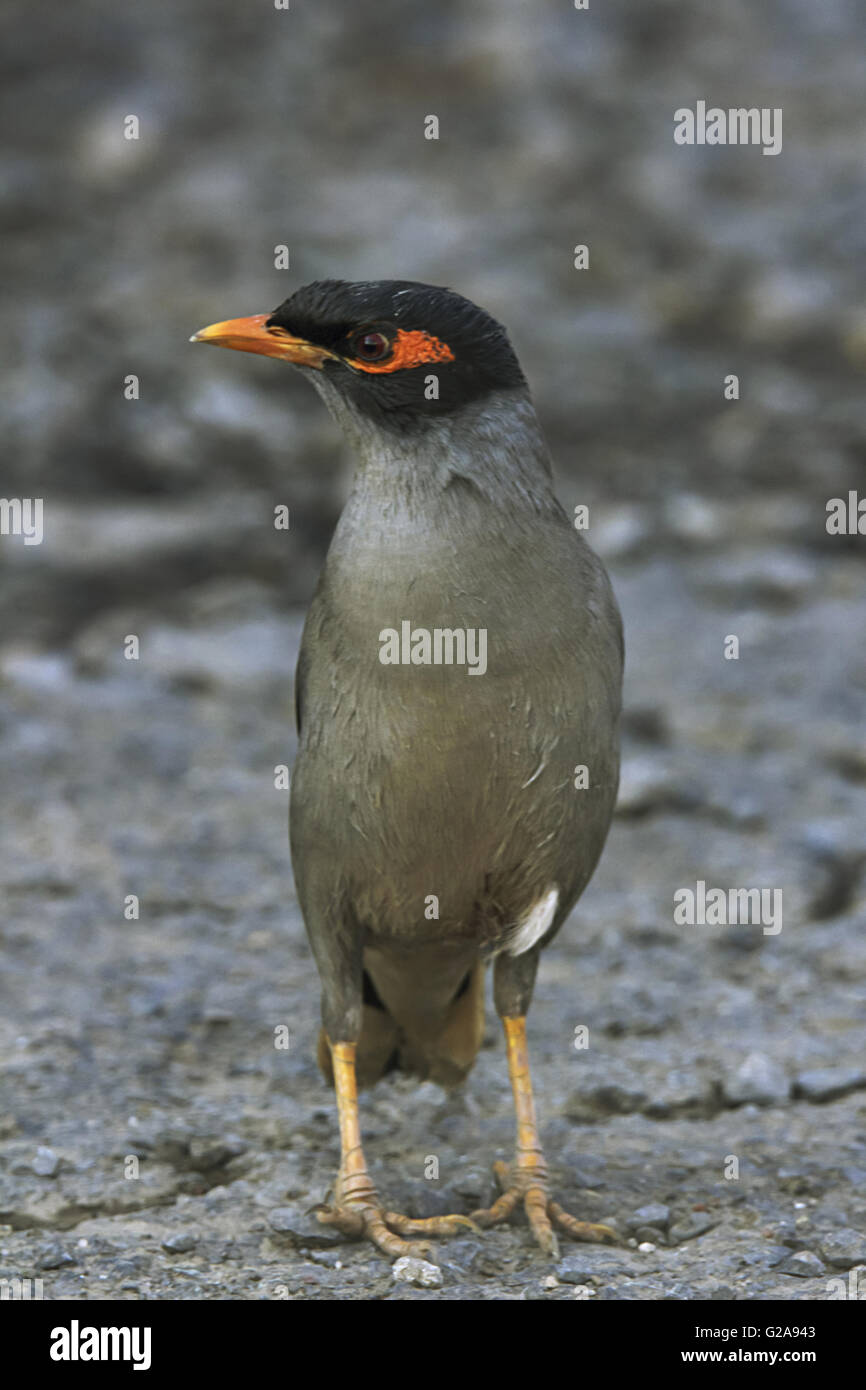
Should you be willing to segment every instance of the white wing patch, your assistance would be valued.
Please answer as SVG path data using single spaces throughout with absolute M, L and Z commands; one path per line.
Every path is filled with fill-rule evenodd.
M 520 955 L 531 949 L 548 931 L 554 918 L 559 899 L 559 889 L 554 887 L 527 912 L 514 931 L 505 948 L 507 953 L 514 956 Z

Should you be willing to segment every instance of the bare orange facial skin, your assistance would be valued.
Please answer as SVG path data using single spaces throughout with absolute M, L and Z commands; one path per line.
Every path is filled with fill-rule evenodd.
M 388 358 L 381 362 L 368 362 L 358 359 L 346 359 L 352 366 L 367 373 L 387 373 L 431 363 L 445 362 L 455 360 L 454 354 L 446 344 L 436 337 L 421 330 L 399 330 L 393 342 L 392 351 Z

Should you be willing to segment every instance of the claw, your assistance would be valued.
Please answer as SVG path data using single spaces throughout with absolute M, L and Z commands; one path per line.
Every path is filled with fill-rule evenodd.
M 400 1213 L 386 1212 L 383 1218 L 391 1228 L 403 1234 L 428 1234 L 436 1236 L 450 1236 L 459 1234 L 461 1228 L 467 1228 L 476 1234 L 480 1234 L 479 1228 L 470 1217 L 456 1214 L 426 1218 L 411 1218 Z
M 546 1178 L 540 1178 L 537 1171 L 529 1175 L 517 1168 L 513 1181 L 508 1180 L 504 1193 L 488 1208 L 472 1212 L 472 1220 L 482 1227 L 490 1227 L 508 1220 L 518 1206 L 522 1204 L 536 1243 L 546 1255 L 556 1259 L 559 1254 L 559 1243 L 554 1227 L 558 1227 L 575 1240 L 592 1242 L 617 1241 L 617 1234 L 604 1224 L 583 1222 L 573 1217 L 547 1195 Z M 501 1181 L 500 1170 L 505 1166 L 500 1164 L 495 1166 Z

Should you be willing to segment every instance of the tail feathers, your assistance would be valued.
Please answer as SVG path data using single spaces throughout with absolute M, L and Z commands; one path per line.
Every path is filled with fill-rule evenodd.
M 395 1068 L 450 1088 L 463 1081 L 473 1064 L 481 1045 L 484 1027 L 484 965 L 480 961 L 468 973 L 442 1019 L 434 1026 L 424 1027 L 412 1022 L 400 1026 L 381 1002 L 364 1004 L 356 1062 L 358 1086 L 369 1086 Z M 327 1036 L 323 1029 L 319 1036 L 317 1054 L 318 1064 L 327 1081 L 334 1080 Z

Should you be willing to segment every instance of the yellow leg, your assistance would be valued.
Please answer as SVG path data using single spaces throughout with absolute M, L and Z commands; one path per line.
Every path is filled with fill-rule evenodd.
M 384 1210 L 368 1172 L 361 1142 L 355 1063 L 356 1044 L 343 1043 L 330 1044 L 340 1128 L 341 1160 L 333 1206 L 322 1206 L 316 1210 L 320 1222 L 335 1225 L 344 1235 L 368 1238 L 388 1256 L 421 1255 L 430 1257 L 431 1247 L 423 1242 L 411 1242 L 401 1239 L 401 1235 L 422 1234 L 445 1236 L 457 1234 L 461 1228 L 477 1229 L 470 1218 L 456 1215 L 419 1219 Z
M 538 1135 L 527 1048 L 525 1016 L 503 1018 L 509 1072 L 513 1093 L 517 1126 L 516 1157 L 511 1171 L 504 1163 L 494 1164 L 494 1170 L 504 1192 L 491 1207 L 474 1212 L 471 1218 L 480 1226 L 487 1227 L 508 1219 L 521 1201 L 537 1243 L 546 1254 L 557 1255 L 558 1245 L 554 1224 L 576 1239 L 586 1241 L 615 1240 L 615 1233 L 607 1226 L 579 1221 L 571 1216 L 548 1196 L 546 1164 Z

